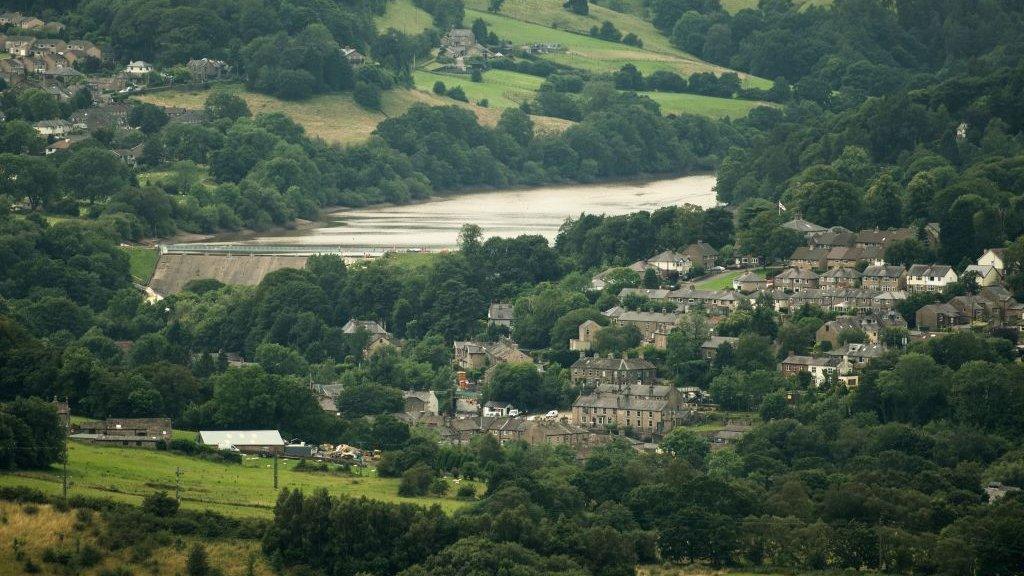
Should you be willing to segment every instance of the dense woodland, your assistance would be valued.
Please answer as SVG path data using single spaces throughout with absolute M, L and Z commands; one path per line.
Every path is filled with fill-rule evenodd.
M 1024 299 L 1024 236 L 1022 9 L 1016 2 L 836 0 L 834 8 L 799 8 L 779 0 L 730 16 L 713 0 L 663 0 L 649 3 L 653 22 L 679 45 L 706 59 L 774 79 L 781 108 L 759 108 L 741 121 L 663 116 L 649 100 L 613 88 L 637 77 L 576 82 L 550 74 L 551 94 L 572 93 L 580 121 L 560 135 L 536 135 L 525 111 L 507 111 L 495 128 L 482 127 L 465 109 L 419 107 L 382 123 L 370 143 L 343 149 L 310 139 L 283 114 L 252 116 L 241 100 L 219 92 L 207 102 L 205 126 L 171 124 L 140 104 L 146 164 L 167 166 L 173 177 L 152 184 L 118 163 L 105 149 L 119 143 L 102 134 L 65 155 L 39 156 L 43 144 L 28 124 L 39 95 L 3 100 L 12 120 L 0 125 L 0 165 L 16 178 L 0 179 L 6 206 L 27 197 L 30 210 L 0 216 L 0 463 L 32 469 L 56 462 L 55 419 L 42 404 L 17 398 L 61 396 L 87 416 L 169 416 L 177 427 L 279 428 L 286 436 L 384 449 L 380 472 L 426 488 L 441 472 L 484 480 L 487 494 L 461 513 L 292 492 L 282 494 L 262 547 L 276 567 L 322 573 L 485 574 L 500 564 L 516 575 L 630 575 L 635 564 L 661 560 L 800 570 L 872 568 L 889 573 L 1010 575 L 1024 572 L 1024 504 L 1018 492 L 990 504 L 981 486 L 991 480 L 1024 487 L 1024 369 L 1013 358 L 1014 334 L 962 333 L 914 344 L 870 363 L 855 391 L 780 376 L 775 349 L 806 352 L 828 314 L 809 307 L 782 319 L 765 299 L 730 314 L 717 329 L 741 340 L 710 364 L 699 357 L 707 326 L 698 314 L 670 334 L 667 351 L 644 351 L 676 385 L 702 385 L 723 408 L 756 412 L 761 422 L 733 448 L 711 452 L 704 438 L 681 429 L 664 439 L 664 454 L 640 454 L 622 443 L 600 448 L 582 464 L 562 450 L 498 444 L 486 435 L 468 447 L 442 446 L 387 415 L 400 407 L 399 389 L 451 390 L 451 341 L 500 337 L 484 320 L 490 301 L 515 302 L 514 340 L 547 363 L 544 374 L 511 366 L 495 376 L 484 396 L 532 408 L 565 407 L 576 396 L 565 369 L 577 355 L 566 348 L 578 325 L 614 305 L 641 308 L 651 303 L 618 301 L 618 289 L 644 282 L 627 274 L 600 293 L 584 291 L 593 272 L 701 240 L 730 252 L 785 258 L 803 239 L 777 226 L 797 211 L 819 224 L 860 228 L 941 223 L 940 250 L 911 239 L 892 258 L 960 264 L 985 248 L 1007 244 L 1008 286 Z M 737 209 L 682 206 L 619 217 L 581 215 L 565 224 L 554 247 L 539 237 L 484 239 L 473 225 L 462 230 L 461 249 L 413 266 L 387 259 L 350 268 L 334 257 L 313 257 L 305 269 L 274 272 L 253 288 L 201 281 L 153 306 L 130 283 L 127 257 L 117 243 L 186 230 L 260 229 L 314 215 L 322 205 L 410 201 L 468 186 L 506 186 L 684 171 L 717 168 L 720 198 Z M 337 42 L 364 46 L 378 40 L 360 9 L 324 2 L 307 9 L 281 3 L 274 18 L 211 37 L 210 49 L 241 51 L 284 43 L 296 48 L 324 25 Z M 126 25 L 143 6 L 46 2 L 13 7 L 74 14 L 68 25 L 161 58 L 177 59 L 174 26 L 133 37 L 122 30 L 164 21 L 156 14 L 201 8 L 146 2 L 153 17 Z M 361 358 L 366 335 L 341 333 L 350 318 L 382 320 L 406 345 Z M 308 383 L 343 382 L 340 419 L 322 412 L 308 389 Z M 610 330 L 601 352 L 637 352 L 635 335 Z M 268 4 L 211 4 L 223 24 Z M 422 2 L 440 23 L 457 21 L 458 5 Z M 34 208 L 79 214 L 83 217 L 51 222 Z M 260 366 L 228 367 L 226 352 L 238 353 Z M 194 26 L 219 25 L 204 15 Z M 31 455 L 10 448 L 31 443 Z

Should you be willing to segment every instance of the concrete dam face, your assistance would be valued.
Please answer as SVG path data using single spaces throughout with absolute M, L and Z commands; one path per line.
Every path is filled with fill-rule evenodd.
M 163 253 L 160 257 L 149 286 L 160 295 L 167 295 L 180 292 L 189 281 L 201 279 L 215 279 L 225 284 L 240 285 L 257 285 L 268 273 L 285 268 L 304 268 L 309 255 L 209 254 L 191 254 Z

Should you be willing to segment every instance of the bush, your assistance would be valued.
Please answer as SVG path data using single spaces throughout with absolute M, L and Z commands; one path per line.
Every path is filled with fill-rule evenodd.
M 457 498 L 466 500 L 475 499 L 476 495 L 476 489 L 472 485 L 466 484 L 461 484 L 456 493 Z
M 379 86 L 363 82 L 358 82 L 355 87 L 353 94 L 354 99 L 356 103 L 365 108 L 372 110 L 379 110 L 381 107 L 381 90 Z
M 468 102 L 468 99 L 464 91 L 461 86 L 457 86 L 448 90 L 447 95 L 452 99 L 464 102 Z
M 432 481 L 429 488 L 429 492 L 434 495 L 441 496 L 446 495 L 450 490 L 450 484 L 446 479 L 439 477 Z
M 477 105 L 481 107 L 489 107 L 489 100 L 485 98 L 486 99 L 482 99 L 477 102 Z
M 155 516 L 163 518 L 172 516 L 179 510 L 179 502 L 174 498 L 168 496 L 166 492 L 161 491 L 153 493 L 145 497 L 142 504 L 143 510 Z
M 432 90 L 434 94 L 442 96 L 446 94 L 447 90 L 446 85 L 441 81 L 436 81 L 433 86 Z
M 471 72 L 471 81 L 479 83 L 483 81 L 483 72 L 479 69 L 473 69 Z
M 407 470 L 403 473 L 398 492 L 399 496 L 409 497 L 422 496 L 426 494 L 430 488 L 434 478 L 434 471 L 425 465 L 419 464 Z

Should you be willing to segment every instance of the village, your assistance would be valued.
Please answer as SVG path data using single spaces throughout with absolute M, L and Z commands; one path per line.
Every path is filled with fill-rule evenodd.
M 702 361 L 712 365 L 720 354 L 733 355 L 741 338 L 718 334 L 716 326 L 736 312 L 770 303 L 772 313 L 785 317 L 809 309 L 819 309 L 830 317 L 816 330 L 811 354 L 796 354 L 775 342 L 771 351 L 778 359 L 775 369 L 792 383 L 786 397 L 793 404 L 809 389 L 857 388 L 862 368 L 891 351 L 957 331 L 986 329 L 1019 330 L 1024 320 L 1024 308 L 1003 285 L 1005 258 L 1002 248 L 987 249 L 961 272 L 945 265 L 915 263 L 908 267 L 886 263 L 884 253 L 892 243 L 918 237 L 913 229 L 851 231 L 838 227 L 826 229 L 796 217 L 782 225 L 803 235 L 806 241 L 781 267 L 741 256 L 724 262 L 714 248 L 702 242 L 657 254 L 624 268 L 608 269 L 592 277 L 589 290 L 600 291 L 629 274 L 649 287 L 621 287 L 617 305 L 603 312 L 604 324 L 589 319 L 578 326 L 578 334 L 564 345 L 579 357 L 569 368 L 572 389 L 579 391 L 570 407 L 528 412 L 510 402 L 484 398 L 483 394 L 499 365 L 527 364 L 543 374 L 547 363 L 509 338 L 517 317 L 512 303 L 491 303 L 486 324 L 498 337 L 492 341 L 455 341 L 451 350 L 455 381 L 450 389 L 402 391 L 404 410 L 392 416 L 412 427 L 428 430 L 443 444 L 468 445 L 476 436 L 491 435 L 501 443 L 519 442 L 565 446 L 583 458 L 595 447 L 618 439 L 631 443 L 637 451 L 660 451 L 659 444 L 675 428 L 700 427 L 713 451 L 729 446 L 751 429 L 755 414 L 722 412 L 706 389 L 659 377 L 658 365 L 645 357 L 643 350 L 665 352 L 671 333 L 694 316 L 704 320 L 709 331 L 699 349 Z M 199 430 L 197 442 L 214 448 L 252 454 L 365 464 L 380 456 L 380 451 L 345 445 L 308 445 L 300 439 L 286 441 L 277 430 Z M 115 419 L 72 427 L 71 440 L 103 445 L 153 447 L 172 435 L 170 419 Z M 351 319 L 342 329 L 345 334 L 363 336 L 363 358 L 404 345 L 380 321 Z M 635 330 L 639 337 L 638 353 L 598 354 L 592 350 L 605 326 Z M 335 401 L 343 387 L 338 384 L 315 384 L 311 389 L 325 413 L 341 415 Z M 912 297 L 929 299 L 908 318 L 901 314 L 900 304 Z M 732 283 L 723 289 L 698 288 L 709 281 Z M 230 361 L 235 366 L 253 365 L 235 354 Z

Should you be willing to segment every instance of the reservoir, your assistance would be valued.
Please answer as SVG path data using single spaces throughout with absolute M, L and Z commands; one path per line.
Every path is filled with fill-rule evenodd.
M 378 206 L 339 210 L 328 214 L 319 226 L 258 235 L 235 243 L 248 244 L 331 245 L 363 249 L 412 249 L 437 250 L 456 246 L 459 229 L 466 223 L 480 225 L 484 238 L 492 236 L 513 237 L 525 234 L 542 235 L 553 243 L 559 228 L 567 218 L 578 217 L 581 213 L 615 215 L 654 210 L 667 206 L 689 204 L 707 208 L 715 206 L 715 175 L 705 174 L 663 180 L 555 186 L 515 190 L 488 191 L 439 197 L 423 203 L 395 206 Z

